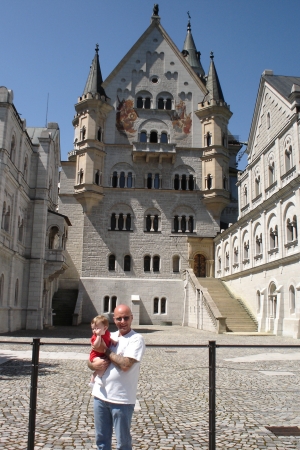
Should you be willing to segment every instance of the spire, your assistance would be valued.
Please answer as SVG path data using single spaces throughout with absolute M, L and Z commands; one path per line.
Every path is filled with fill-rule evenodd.
M 220 101 L 225 102 L 221 87 L 217 73 L 214 62 L 214 56 L 212 51 L 210 54 L 211 61 L 209 71 L 207 78 L 207 80 L 206 87 L 209 92 L 209 96 L 210 100 Z
M 200 59 L 200 52 L 197 51 L 193 37 L 191 31 L 191 25 L 190 21 L 191 17 L 188 11 L 188 19 L 189 17 L 187 28 L 187 33 L 184 44 L 182 52 L 183 56 L 185 57 L 187 61 L 193 69 L 200 77 L 204 77 L 205 73 L 201 64 Z
M 102 96 L 104 96 L 106 100 L 107 98 L 106 94 L 102 86 L 103 81 L 99 62 L 99 56 L 98 54 L 99 50 L 99 46 L 100 45 L 96 44 L 95 53 L 95 55 L 91 65 L 89 74 L 83 93 L 84 96 L 88 93 L 94 94 L 98 93 Z

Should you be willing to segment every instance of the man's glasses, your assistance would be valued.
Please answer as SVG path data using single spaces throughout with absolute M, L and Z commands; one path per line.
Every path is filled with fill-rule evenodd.
M 125 316 L 123 317 L 116 317 L 115 320 L 119 322 L 123 321 L 121 320 L 128 321 L 130 318 L 130 316 Z

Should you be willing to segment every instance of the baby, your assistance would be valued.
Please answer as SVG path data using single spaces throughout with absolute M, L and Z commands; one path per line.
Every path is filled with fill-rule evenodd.
M 104 316 L 98 314 L 91 322 L 91 327 L 93 334 L 91 338 L 91 344 L 96 347 L 100 345 L 102 338 L 108 348 L 112 342 L 110 336 L 110 332 L 108 331 L 109 323 L 108 319 Z M 105 357 L 105 353 L 100 353 L 93 349 L 92 349 L 90 353 L 90 357 L 89 358 L 91 362 L 94 362 L 97 358 L 101 358 Z M 95 382 L 96 373 L 93 373 L 89 385 L 93 386 Z

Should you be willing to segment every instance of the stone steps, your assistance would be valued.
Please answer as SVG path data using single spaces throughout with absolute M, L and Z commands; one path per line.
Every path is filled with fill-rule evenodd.
M 213 278 L 198 278 L 199 283 L 210 292 L 209 293 L 219 310 L 222 316 L 226 317 L 226 323 L 228 331 L 235 332 L 257 332 L 257 325 L 256 323 L 247 311 L 238 300 L 231 294 L 228 291 L 221 280 Z
M 54 295 L 52 299 L 52 307 L 54 315 L 53 318 L 53 326 L 71 326 L 73 321 L 73 315 L 75 308 L 78 294 L 78 290 L 64 289 L 59 289 Z

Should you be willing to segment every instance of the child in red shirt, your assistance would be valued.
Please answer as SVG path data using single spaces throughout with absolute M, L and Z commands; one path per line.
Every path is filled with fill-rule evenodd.
M 93 334 L 91 338 L 91 344 L 96 347 L 100 345 L 102 338 L 108 348 L 111 344 L 110 332 L 108 331 L 109 323 L 108 319 L 104 316 L 98 314 L 91 322 L 91 326 Z M 89 358 L 91 362 L 95 361 L 97 358 L 101 358 L 105 357 L 105 353 L 100 353 L 93 349 L 92 349 L 90 353 L 90 357 Z M 89 384 L 92 386 L 95 382 L 96 373 L 93 373 Z

